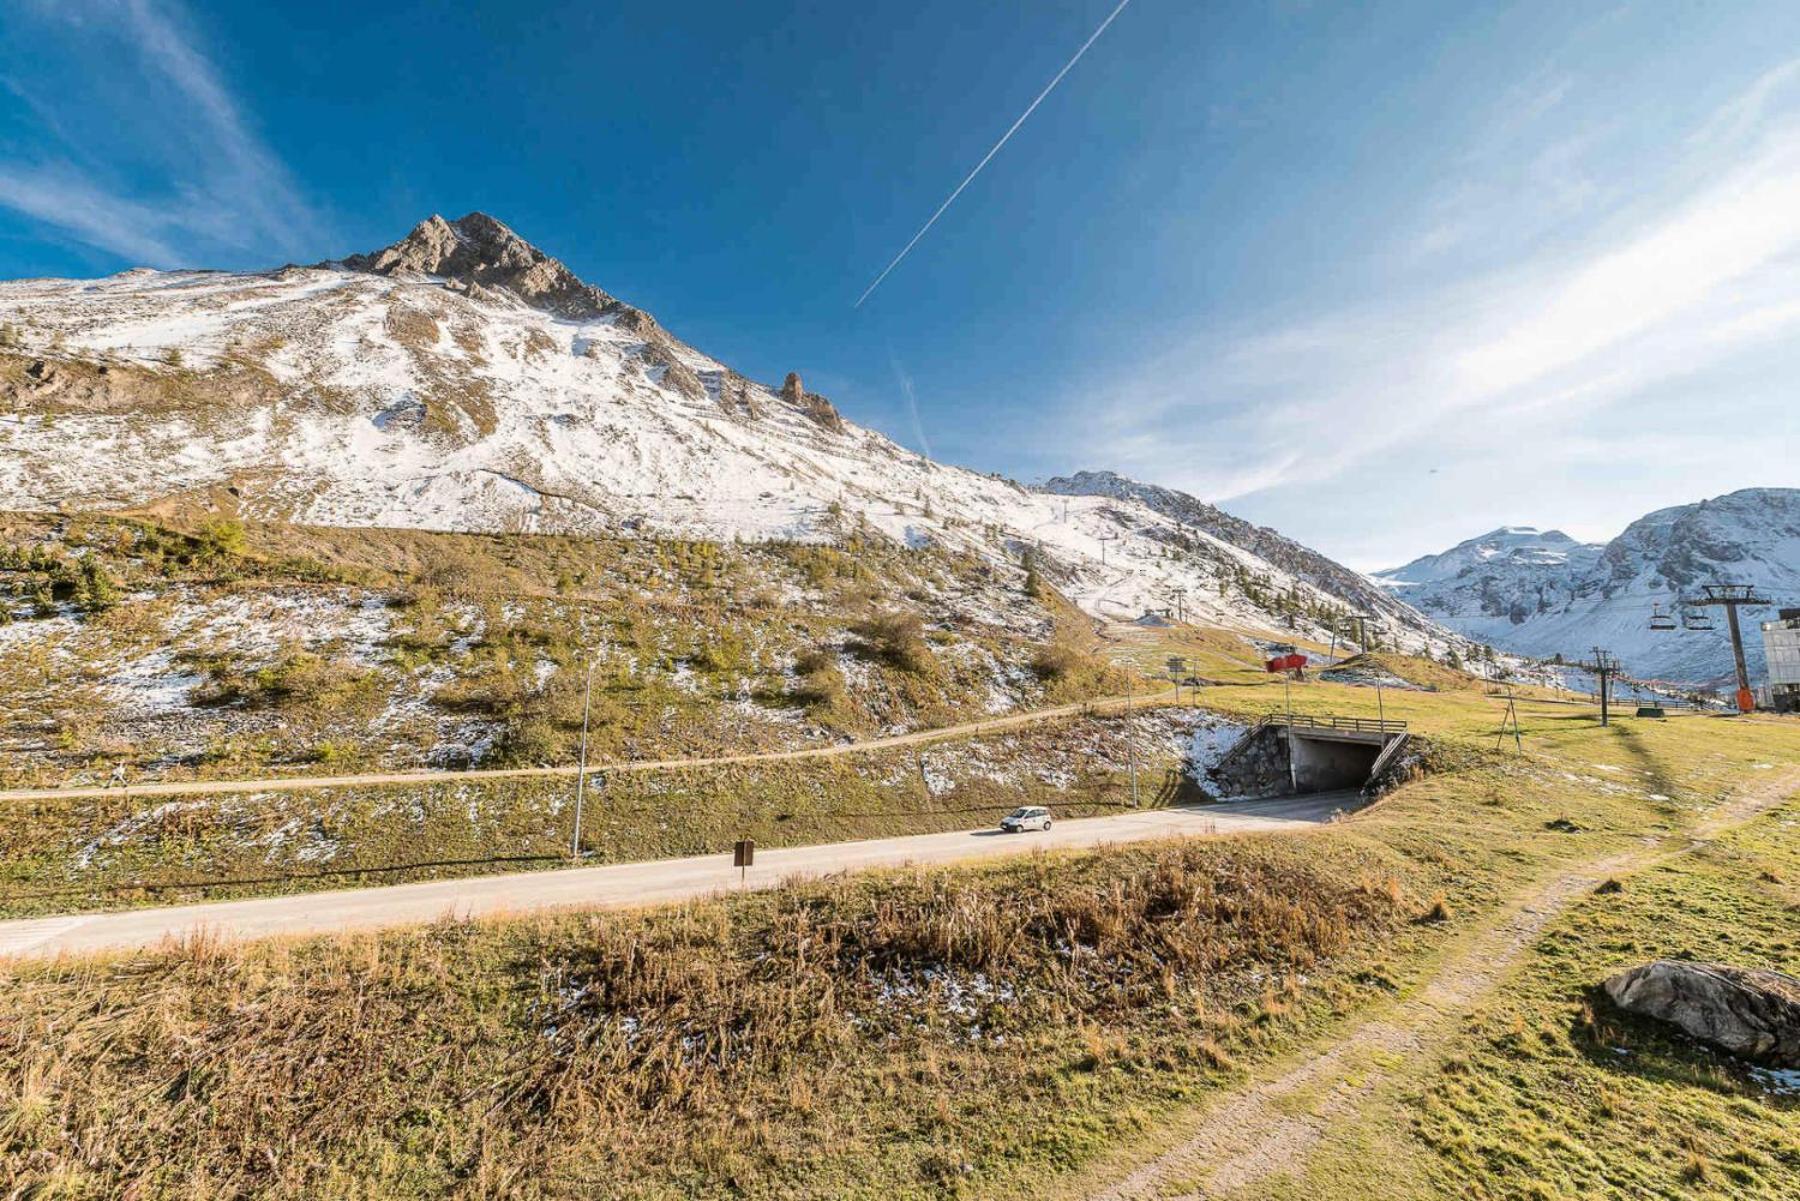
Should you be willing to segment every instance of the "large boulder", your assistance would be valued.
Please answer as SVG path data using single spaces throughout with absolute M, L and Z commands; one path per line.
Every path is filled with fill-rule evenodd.
M 1778 1068 L 1800 1068 L 1800 980 L 1777 972 L 1717 964 L 1663 960 L 1628 969 L 1604 981 L 1604 990 L 1621 1010 L 1671 1023 L 1695 1038 L 1751 1062 Z

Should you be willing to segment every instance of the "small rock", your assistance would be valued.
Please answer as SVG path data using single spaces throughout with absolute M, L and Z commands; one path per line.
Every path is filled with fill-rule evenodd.
M 1616 1006 L 1625 1011 L 1671 1023 L 1698 1040 L 1754 1063 L 1771 1068 L 1800 1068 L 1800 980 L 1777 972 L 1719 964 L 1661 960 L 1623 971 L 1605 981 L 1603 988 Z

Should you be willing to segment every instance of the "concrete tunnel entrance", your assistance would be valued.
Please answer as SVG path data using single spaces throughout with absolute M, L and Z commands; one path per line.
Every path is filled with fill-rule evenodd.
M 1359 788 L 1368 781 L 1382 748 L 1378 745 L 1355 742 L 1342 742 L 1296 734 L 1292 741 L 1293 788 L 1298 794 Z
M 1223 797 L 1273 797 L 1364 788 L 1407 740 L 1406 723 L 1361 718 L 1278 715 L 1264 718 L 1235 745 L 1208 774 Z

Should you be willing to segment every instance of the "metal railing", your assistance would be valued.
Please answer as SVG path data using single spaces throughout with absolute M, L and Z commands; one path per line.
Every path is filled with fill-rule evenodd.
M 1403 721 L 1347 716 L 1295 714 L 1290 718 L 1282 714 L 1272 714 L 1267 720 L 1277 724 L 1290 725 L 1295 728 L 1321 729 L 1343 732 L 1389 735 L 1404 733 L 1408 728 L 1408 723 Z

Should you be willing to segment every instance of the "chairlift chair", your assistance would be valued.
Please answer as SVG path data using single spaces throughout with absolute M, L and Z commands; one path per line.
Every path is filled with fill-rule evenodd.
M 1656 631 L 1670 631 L 1677 628 L 1677 624 L 1673 615 L 1664 613 L 1660 604 L 1655 604 L 1653 608 L 1653 613 L 1649 620 L 1649 629 Z
M 1711 631 L 1716 628 L 1710 614 L 1696 610 L 1688 610 L 1683 613 L 1683 625 L 1685 629 L 1692 631 Z

